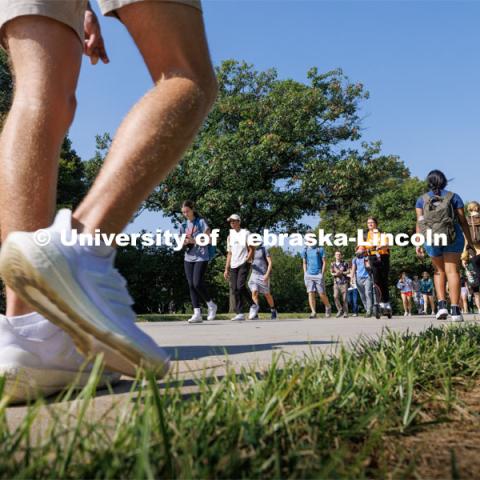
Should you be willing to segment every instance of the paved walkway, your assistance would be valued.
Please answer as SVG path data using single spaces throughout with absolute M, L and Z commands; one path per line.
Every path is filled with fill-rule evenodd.
M 448 323 L 436 321 L 433 317 L 413 316 L 378 320 L 359 317 L 319 319 L 283 319 L 274 321 L 264 320 L 239 322 L 217 321 L 191 325 L 185 322 L 140 323 L 141 327 L 169 352 L 172 358 L 172 370 L 180 379 L 185 380 L 184 387 L 185 392 L 195 391 L 193 378 L 207 374 L 223 376 L 227 367 L 238 370 L 246 366 L 252 366 L 258 370 L 265 368 L 272 360 L 273 355 L 282 352 L 286 357 L 295 356 L 300 357 L 317 350 L 332 352 L 341 344 L 347 345 L 361 337 L 376 337 L 386 328 L 396 331 L 406 331 L 419 332 L 433 325 L 439 326 Z M 128 401 L 132 380 L 125 378 L 115 387 L 113 395 L 106 391 L 99 392 L 94 404 L 95 415 L 101 415 L 115 405 Z M 10 426 L 16 426 L 23 418 L 27 408 L 21 406 L 13 406 L 8 409 L 7 416 Z M 480 321 L 480 316 L 468 315 L 466 321 Z M 48 408 L 61 406 L 52 403 Z

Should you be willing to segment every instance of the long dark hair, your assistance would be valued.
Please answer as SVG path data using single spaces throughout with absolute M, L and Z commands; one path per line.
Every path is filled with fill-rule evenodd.
M 199 218 L 200 216 L 197 211 L 196 211 L 194 202 L 190 200 L 185 200 L 182 204 L 182 208 L 187 207 L 185 208 L 189 208 L 193 211 L 194 217 L 195 218 Z
M 442 171 L 438 170 L 431 170 L 427 176 L 426 180 L 428 184 L 429 189 L 436 195 L 440 195 L 441 190 L 445 189 L 448 183 L 448 181 L 445 175 Z

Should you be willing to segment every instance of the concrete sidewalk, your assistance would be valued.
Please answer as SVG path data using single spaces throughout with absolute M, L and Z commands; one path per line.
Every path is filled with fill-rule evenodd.
M 419 332 L 433 325 L 437 326 L 446 325 L 450 322 L 440 322 L 429 316 L 413 316 L 379 320 L 360 317 L 337 318 L 263 320 L 238 322 L 224 321 L 205 322 L 201 324 L 190 324 L 183 322 L 140 323 L 141 328 L 147 332 L 168 351 L 172 358 L 172 376 L 185 382 L 182 389 L 186 394 L 197 391 L 193 379 L 206 375 L 223 376 L 228 367 L 238 371 L 243 367 L 251 367 L 260 372 L 270 364 L 274 355 L 282 352 L 286 358 L 294 356 L 301 357 L 313 351 L 334 352 L 339 345 L 346 345 L 362 337 L 377 337 L 386 328 L 399 332 L 404 331 Z M 113 394 L 105 390 L 98 393 L 92 406 L 90 415 L 100 418 L 104 413 L 128 404 L 133 381 L 125 377 L 115 388 Z M 47 424 L 51 414 L 48 410 L 74 407 L 75 401 L 61 404 L 52 401 L 38 419 L 37 431 L 41 432 Z M 7 409 L 7 419 L 11 428 L 19 425 L 27 411 L 25 406 L 12 406 Z M 480 321 L 480 316 L 468 315 L 466 321 Z M 162 387 L 164 382 L 158 383 Z

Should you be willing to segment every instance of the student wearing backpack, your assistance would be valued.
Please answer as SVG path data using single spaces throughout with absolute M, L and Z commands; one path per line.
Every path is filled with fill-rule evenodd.
M 326 262 L 324 250 L 322 247 L 308 246 L 304 248 L 302 256 L 303 258 L 303 262 L 304 280 L 308 295 L 309 303 L 311 310 L 310 318 L 316 318 L 316 294 L 318 294 L 325 307 L 325 317 L 330 317 L 331 313 L 331 306 L 327 296 L 325 293 L 324 274 L 326 266 Z
M 397 284 L 397 288 L 400 290 L 404 311 L 404 316 L 411 316 L 412 304 L 413 288 L 413 284 L 411 279 L 403 271 Z
M 378 227 L 378 220 L 374 217 L 369 217 L 367 220 L 368 231 L 366 240 L 368 244 L 366 248 L 369 258 L 369 263 L 372 270 L 374 282 L 379 288 L 381 293 L 380 303 L 380 307 L 383 313 L 391 317 L 391 309 L 388 280 L 390 268 L 390 250 L 388 245 L 376 245 L 374 240 L 377 234 L 380 240 L 381 232 Z
M 352 268 L 351 273 L 352 283 L 354 283 L 358 290 L 361 300 L 366 312 L 364 317 L 369 318 L 372 316 L 373 302 L 373 285 L 372 278 L 369 272 L 370 267 L 368 260 L 368 255 L 364 246 L 359 245 L 356 250 L 355 256 L 352 260 Z
M 180 227 L 180 233 L 186 235 L 184 246 L 185 251 L 184 256 L 184 267 L 185 273 L 189 287 L 192 304 L 194 312 L 188 323 L 201 323 L 203 320 L 201 312 L 200 301 L 202 300 L 207 303 L 208 311 L 207 320 L 214 320 L 217 312 L 217 306 L 213 301 L 207 290 L 205 283 L 205 276 L 210 258 L 211 251 L 208 246 L 201 246 L 196 244 L 196 238 L 199 234 L 204 233 L 210 236 L 210 229 L 205 220 L 198 215 L 194 208 L 194 203 L 188 200 L 182 204 L 182 214 L 186 218 L 186 222 Z
M 444 320 L 448 318 L 448 313 L 446 298 L 446 283 L 448 283 L 451 305 L 451 320 L 455 322 L 463 322 L 463 317 L 459 307 L 460 297 L 460 277 L 458 269 L 462 252 L 466 244 L 467 250 L 473 250 L 473 242 L 464 211 L 464 204 L 459 195 L 446 190 L 447 180 L 443 172 L 434 169 L 428 175 L 426 180 L 429 187 L 429 191 L 417 199 L 416 205 L 417 225 L 417 232 L 426 235 L 428 229 L 432 229 L 432 234 L 441 233 L 447 236 L 448 244 L 444 246 L 437 246 L 425 244 L 425 250 L 432 260 L 435 270 L 434 279 L 435 287 L 438 298 L 438 310 L 436 316 L 437 320 Z M 424 254 L 423 247 L 417 247 L 416 252 L 421 258 Z
M 343 260 L 343 254 L 339 251 L 335 251 L 335 260 L 331 262 L 331 273 L 334 283 L 334 299 L 337 310 L 337 319 L 343 315 L 344 319 L 348 317 L 348 308 L 347 293 L 349 282 L 350 267 L 348 263 Z
M 467 221 L 472 239 L 473 243 L 473 247 L 475 251 L 475 255 L 469 253 L 466 247 L 462 254 L 462 261 L 464 264 L 470 265 L 474 276 L 473 281 L 470 282 L 475 289 L 475 285 L 478 289 L 478 284 L 480 284 L 480 203 L 476 201 L 472 201 L 467 206 Z
M 434 293 L 434 287 L 432 279 L 431 280 L 430 275 L 427 271 L 423 271 L 422 278 L 420 281 L 420 292 L 423 296 L 424 306 L 424 314 L 427 315 L 428 313 L 428 305 L 430 305 L 431 309 L 432 316 L 435 312 Z
M 230 224 L 230 234 L 227 239 L 227 256 L 224 274 L 224 278 L 230 282 L 230 286 L 235 298 L 235 310 L 236 314 L 231 321 L 244 321 L 245 317 L 243 313 L 243 308 L 245 302 L 248 306 L 252 314 L 253 306 L 247 286 L 247 280 L 251 263 L 254 253 L 254 247 L 249 245 L 247 241 L 250 233 L 247 229 L 241 227 L 241 217 L 237 214 L 231 214 L 227 220 Z
M 250 320 L 258 319 L 259 305 L 259 294 L 263 294 L 271 310 L 271 319 L 273 320 L 277 318 L 277 313 L 273 297 L 270 292 L 270 280 L 272 268 L 272 259 L 269 251 L 263 244 L 255 249 L 252 262 L 252 272 L 248 282 L 248 286 L 252 293 L 253 306 L 250 308 L 249 319 Z

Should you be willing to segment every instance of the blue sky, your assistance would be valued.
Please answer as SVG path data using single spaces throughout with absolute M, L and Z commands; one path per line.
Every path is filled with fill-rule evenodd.
M 224 59 L 234 58 L 254 64 L 257 69 L 276 68 L 280 77 L 303 81 L 309 68 L 316 65 L 321 72 L 340 67 L 351 80 L 364 83 L 371 95 L 362 107 L 364 140 L 382 140 L 384 152 L 399 155 L 415 175 L 422 177 L 432 168 L 441 168 L 452 181 L 451 188 L 466 199 L 479 198 L 478 186 L 480 125 L 478 113 L 480 109 L 480 1 L 378 1 L 266 0 L 262 1 L 208 0 L 203 2 L 205 20 L 213 62 L 218 65 Z M 74 148 L 86 160 L 94 154 L 95 133 L 114 132 L 128 110 L 151 86 L 151 81 L 139 55 L 124 28 L 116 19 L 104 18 L 102 24 L 111 61 L 109 65 L 92 67 L 85 60 L 79 82 L 77 115 L 70 132 Z M 138 218 L 128 230 L 166 228 L 168 222 L 157 213 L 147 213 Z

